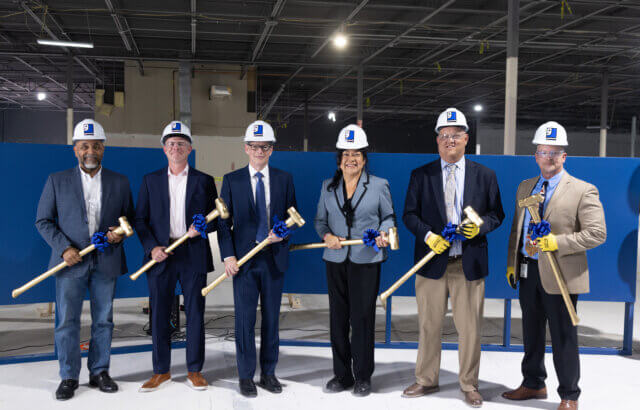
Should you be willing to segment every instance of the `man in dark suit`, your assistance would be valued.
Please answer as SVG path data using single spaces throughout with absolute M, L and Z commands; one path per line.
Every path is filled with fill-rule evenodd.
M 488 256 L 486 235 L 500 225 L 504 217 L 496 175 L 493 171 L 477 163 L 465 159 L 464 153 L 468 138 L 468 127 L 463 113 L 454 108 L 449 108 L 440 114 L 435 128 L 440 159 L 413 170 L 406 197 L 403 220 L 408 229 L 416 236 L 414 257 L 416 262 L 432 250 L 438 254 L 418 272 L 416 279 L 416 294 L 420 329 L 418 354 L 416 368 L 416 382 L 403 391 L 403 397 L 419 397 L 438 390 L 441 347 L 442 324 L 447 308 L 447 298 L 451 298 L 454 322 L 459 336 L 459 382 L 464 395 L 465 402 L 473 407 L 482 407 L 483 398 L 478 391 L 481 322 L 484 303 L 484 279 L 488 274 Z M 473 223 L 462 225 L 462 233 L 465 240 L 454 240 L 450 243 L 439 234 L 448 223 L 459 225 L 464 218 L 461 210 L 470 205 L 485 222 L 479 227 Z
M 113 300 L 117 278 L 127 272 L 126 260 L 121 243 L 123 237 L 112 232 L 120 216 L 133 217 L 133 203 L 128 178 L 100 166 L 104 153 L 105 134 L 101 125 L 93 120 L 85 119 L 75 126 L 73 135 L 74 151 L 80 166 L 50 175 L 43 190 L 37 209 L 36 226 L 39 232 L 52 249 L 49 269 L 64 260 L 69 266 L 56 274 L 56 308 L 58 319 L 54 334 L 60 369 L 61 382 L 56 392 L 57 400 L 66 400 L 72 398 L 77 387 L 81 364 L 80 337 L 80 319 L 84 297 L 89 290 L 92 317 L 91 336 L 87 362 L 90 374 L 90 386 L 97 387 L 104 392 L 116 392 L 118 387 L 108 374 L 113 326 Z M 105 232 L 110 245 L 101 251 L 95 251 L 83 257 L 78 252 L 95 241 L 94 237 Z
M 257 305 L 260 297 L 262 314 L 260 359 L 261 375 L 259 385 L 274 393 L 280 393 L 283 388 L 275 376 L 279 350 L 279 337 L 278 333 L 281 298 L 285 272 L 288 266 L 288 241 L 284 241 L 270 230 L 270 222 L 277 218 L 284 221 L 287 217 L 287 208 L 296 206 L 292 174 L 267 165 L 275 142 L 274 133 L 270 125 L 263 121 L 256 121 L 247 128 L 245 135 L 245 152 L 249 158 L 249 165 L 224 176 L 221 195 L 229 209 L 230 217 L 221 221 L 218 236 L 219 244 L 227 276 L 233 278 L 236 352 L 241 394 L 253 398 L 258 394 L 253 379 L 256 367 L 255 326 Z M 239 268 L 236 259 L 243 256 L 268 236 L 271 244 Z
M 199 214 L 205 215 L 215 208 L 214 202 L 217 197 L 217 191 L 212 177 L 189 166 L 187 161 L 192 149 L 192 140 L 189 128 L 179 121 L 173 121 L 165 127 L 161 141 L 168 160 L 168 166 L 145 176 L 141 186 L 136 209 L 135 227 L 143 248 L 146 262 L 151 258 L 157 262 L 147 273 L 150 296 L 153 350 L 153 376 L 140 387 L 141 392 L 154 391 L 170 380 L 171 332 L 169 320 L 177 281 L 180 282 L 185 305 L 187 346 L 186 353 L 188 375 L 187 384 L 195 390 L 207 390 L 208 383 L 201 373 L 204 361 L 204 313 L 205 301 L 200 292 L 206 284 L 206 273 L 214 270 L 207 234 L 216 230 L 216 221 L 209 223 L 203 236 L 199 233 L 191 222 L 194 215 Z M 165 247 L 188 232 L 189 239 L 170 254 L 165 253 Z

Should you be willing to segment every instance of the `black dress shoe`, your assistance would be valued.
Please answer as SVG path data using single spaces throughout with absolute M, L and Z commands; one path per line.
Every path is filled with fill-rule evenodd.
M 335 377 L 328 381 L 325 387 L 326 391 L 334 393 L 341 392 L 352 387 L 354 384 L 354 380 L 345 380 Z
M 103 392 L 112 393 L 118 391 L 118 386 L 114 381 L 109 375 L 107 371 L 104 371 L 97 375 L 91 375 L 89 381 L 89 385 L 92 387 L 97 387 Z
M 248 397 L 256 397 L 257 395 L 257 389 L 252 379 L 240 379 L 239 382 L 240 388 L 240 392 L 243 396 Z
M 56 391 L 56 400 L 68 400 L 74 396 L 74 392 L 78 387 L 78 380 L 70 379 L 66 379 L 61 381 Z
M 273 393 L 282 393 L 282 386 L 275 376 L 276 375 L 261 375 L 259 383 L 259 386 Z
M 360 397 L 364 397 L 369 395 L 371 391 L 371 384 L 369 380 L 363 381 L 358 379 L 355 383 L 353 391 L 353 395 L 356 396 Z

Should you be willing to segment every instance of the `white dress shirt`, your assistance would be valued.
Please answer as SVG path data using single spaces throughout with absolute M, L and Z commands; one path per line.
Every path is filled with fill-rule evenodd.
M 459 161 L 455 163 L 455 194 L 453 216 L 453 220 L 449 222 L 455 225 L 459 225 L 462 220 L 462 209 L 464 188 L 465 170 L 465 157 L 463 156 Z M 449 256 L 457 256 L 462 254 L 462 242 L 456 239 L 451 245 Z M 449 163 L 441 159 L 441 163 L 443 184 L 443 192 L 446 187 L 447 171 L 446 167 Z M 424 240 L 426 240 L 432 232 L 430 230 L 425 237 Z
M 186 204 L 186 190 L 189 167 L 187 163 L 184 170 L 177 175 L 174 175 L 171 170 L 168 166 L 169 195 L 170 203 L 170 238 L 181 238 L 187 231 L 187 226 L 185 218 L 186 212 L 185 208 Z
M 79 166 L 81 177 L 83 194 L 84 198 L 89 234 L 91 237 L 97 231 L 100 223 L 101 201 L 102 195 L 101 172 L 101 167 L 93 177 L 87 173 Z
M 268 227 L 272 225 L 270 221 L 270 199 L 269 168 L 267 164 L 261 171 L 262 176 L 262 180 L 264 185 L 265 195 L 265 200 L 266 206 Z M 254 169 L 250 164 L 248 167 L 249 169 L 251 185 L 254 199 L 254 204 L 256 199 L 256 188 L 258 180 L 256 174 L 258 171 Z

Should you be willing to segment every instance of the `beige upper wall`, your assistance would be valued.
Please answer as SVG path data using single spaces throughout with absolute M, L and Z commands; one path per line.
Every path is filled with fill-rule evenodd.
M 109 117 L 96 112 L 95 117 L 105 128 L 108 133 L 127 134 L 160 134 L 164 126 L 170 121 L 179 119 L 179 99 L 178 64 L 174 62 L 159 62 L 145 63 L 145 75 L 141 77 L 136 64 L 128 61 L 125 65 L 125 108 L 115 108 Z M 250 76 L 240 79 L 241 70 L 239 66 L 195 64 L 191 85 L 192 133 L 198 135 L 242 136 L 248 124 L 256 119 L 256 113 L 246 113 L 247 101 L 247 80 Z M 222 100 L 209 100 L 209 89 L 211 85 L 232 87 L 232 97 Z

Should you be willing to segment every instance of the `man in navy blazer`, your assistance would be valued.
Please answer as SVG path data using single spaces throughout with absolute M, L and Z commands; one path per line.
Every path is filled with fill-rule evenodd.
M 206 274 L 214 269 L 207 234 L 216 230 L 216 220 L 212 221 L 203 232 L 198 232 L 192 222 L 194 215 L 199 214 L 205 216 L 214 209 L 217 193 L 213 178 L 189 166 L 187 161 L 192 149 L 191 132 L 186 125 L 178 121 L 173 121 L 165 127 L 161 140 L 169 166 L 144 176 L 136 208 L 135 227 L 144 251 L 144 263 L 153 258 L 157 263 L 146 272 L 150 294 L 153 352 L 153 376 L 140 387 L 141 392 L 153 391 L 170 381 L 171 340 L 170 315 L 177 281 L 180 282 L 185 304 L 187 345 L 186 349 L 187 371 L 187 384 L 195 390 L 207 390 L 208 383 L 201 373 L 204 361 L 204 313 L 205 301 L 200 292 L 206 284 Z M 166 246 L 188 233 L 189 239 L 170 254 L 165 253 Z
M 58 319 L 55 329 L 55 342 L 60 368 L 61 382 L 56 392 L 56 399 L 69 400 L 77 389 L 81 363 L 80 338 L 80 319 L 84 297 L 88 290 L 90 294 L 92 323 L 87 365 L 90 373 L 90 386 L 97 387 L 104 392 L 116 392 L 119 386 L 109 377 L 110 352 L 113 328 L 113 300 L 117 278 L 128 271 L 121 241 L 123 237 L 112 232 L 120 216 L 133 217 L 133 204 L 129 182 L 126 176 L 104 169 L 101 165 L 106 137 L 101 125 L 90 118 L 76 124 L 73 135 L 74 151 L 79 163 L 78 167 L 51 174 L 48 178 L 39 201 L 35 226 L 51 248 L 49 269 L 64 260 L 69 266 L 56 274 L 56 308 Z M 94 242 L 93 237 L 99 237 L 105 232 L 109 245 L 104 249 L 81 257 L 79 251 Z
M 440 114 L 436 127 L 438 150 L 441 158 L 412 171 L 405 202 L 403 220 L 408 229 L 416 236 L 414 257 L 416 262 L 432 250 L 438 254 L 416 273 L 416 294 L 420 327 L 418 356 L 416 367 L 416 382 L 403 391 L 403 397 L 418 397 L 438 390 L 441 344 L 442 323 L 447 310 L 447 298 L 450 297 L 455 325 L 459 336 L 459 357 L 460 361 L 459 382 L 467 403 L 473 407 L 481 407 L 483 400 L 478 390 L 480 351 L 480 334 L 484 300 L 484 279 L 488 274 L 488 256 L 486 235 L 498 227 L 504 218 L 497 179 L 494 171 L 465 158 L 464 152 L 468 139 L 468 127 L 463 113 L 454 108 L 449 108 Z M 462 225 L 462 238 L 448 241 L 440 235 L 448 222 L 458 226 L 464 218 L 462 210 L 470 205 L 484 221 L 479 227 L 473 223 Z
M 235 317 L 235 333 L 237 364 L 240 382 L 240 392 L 246 397 L 254 397 L 258 394 L 253 379 L 256 367 L 255 326 L 257 305 L 260 297 L 262 315 L 260 359 L 261 375 L 259 385 L 274 393 L 280 393 L 283 388 L 275 376 L 279 350 L 278 326 L 284 276 L 288 263 L 288 241 L 276 236 L 270 228 L 270 221 L 287 219 L 287 208 L 296 206 L 293 178 L 290 173 L 268 166 L 268 160 L 274 149 L 275 137 L 272 128 L 263 121 L 256 121 L 247 128 L 245 135 L 245 152 L 249 158 L 249 165 L 224 176 L 221 195 L 229 209 L 230 218 L 220 221 L 218 236 L 219 245 L 227 276 L 233 278 Z M 237 261 L 268 236 L 271 244 L 238 269 Z

